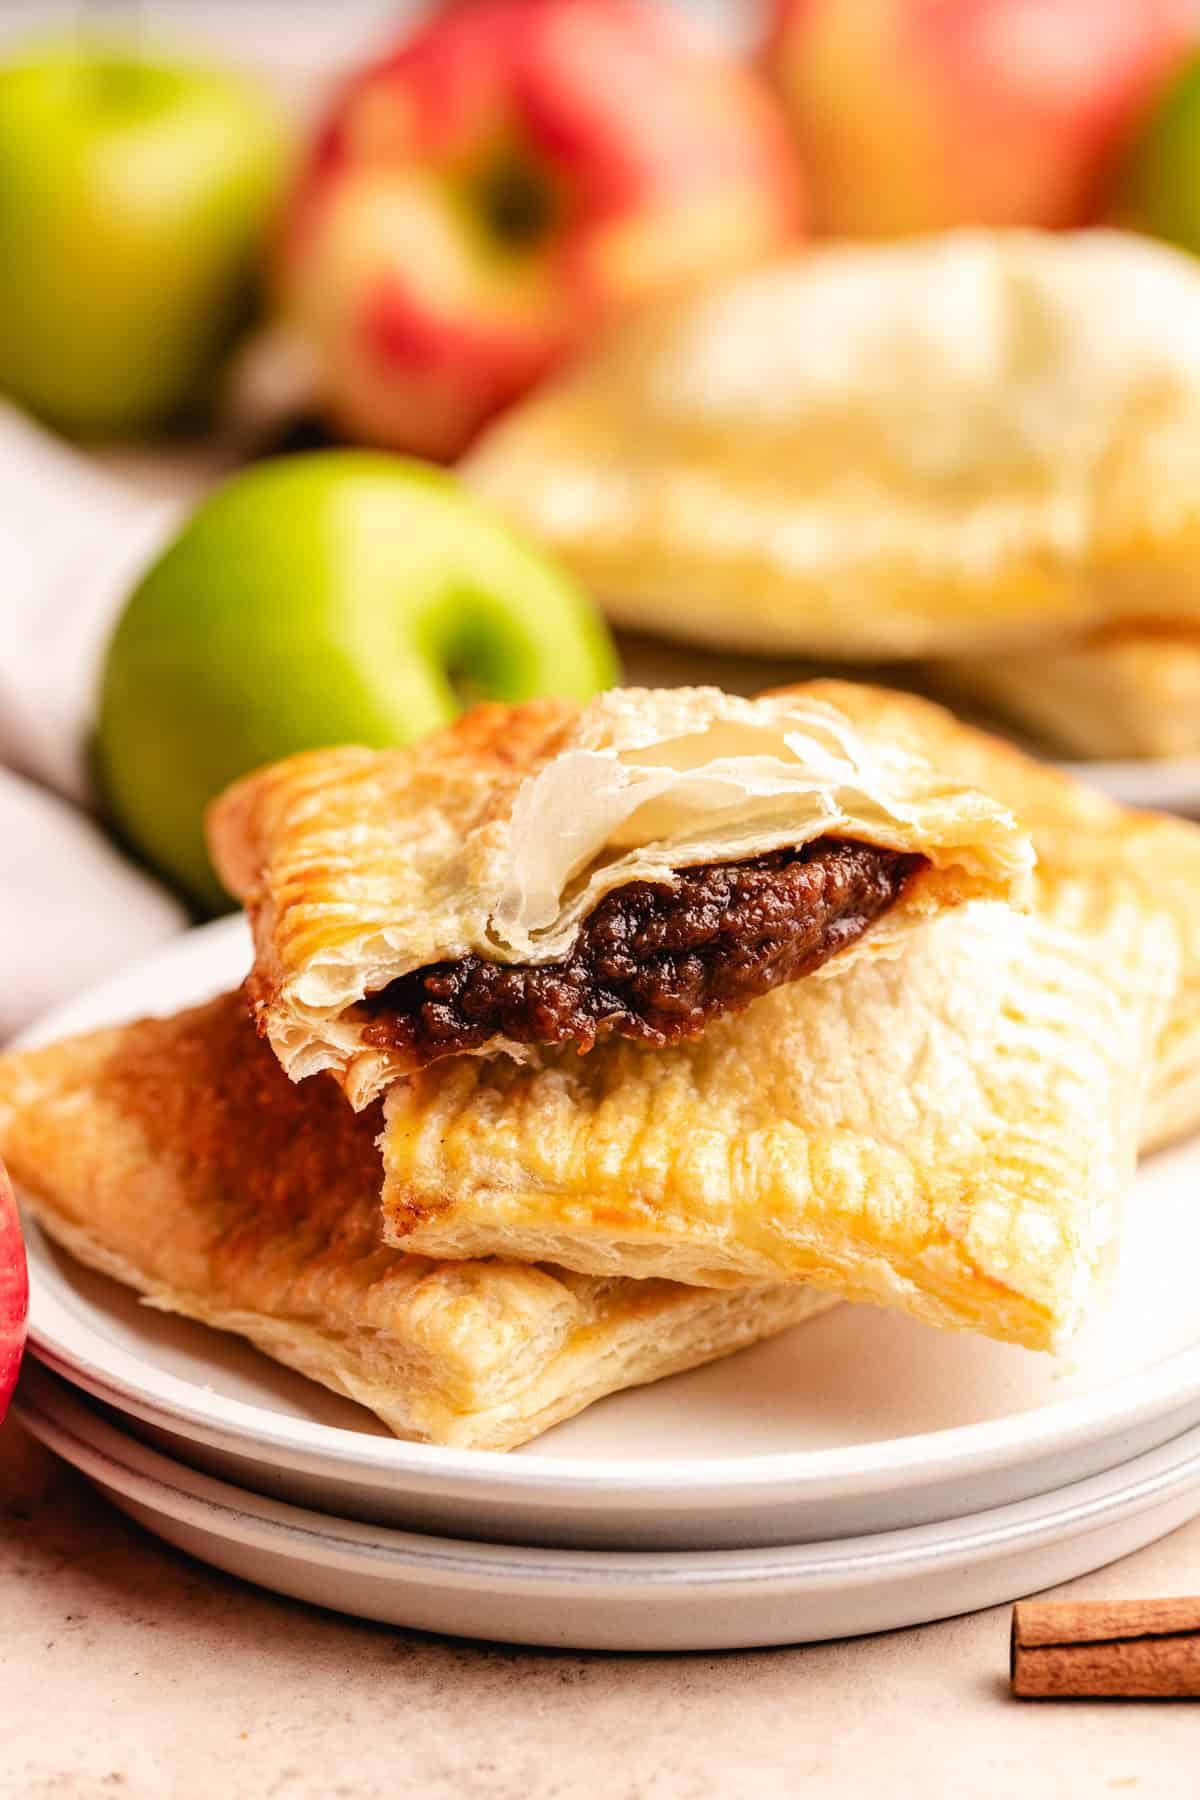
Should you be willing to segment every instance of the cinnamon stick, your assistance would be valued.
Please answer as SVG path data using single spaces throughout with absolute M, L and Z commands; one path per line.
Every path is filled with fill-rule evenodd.
M 1025 1602 L 1013 1606 L 1010 1670 L 1012 1693 L 1023 1698 L 1113 1697 L 1146 1698 L 1200 1697 L 1200 1596 L 1171 1599 L 1053 1603 Z

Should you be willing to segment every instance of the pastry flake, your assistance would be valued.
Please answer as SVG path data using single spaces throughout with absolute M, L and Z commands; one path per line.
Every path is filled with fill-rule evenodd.
M 1113 619 L 1198 618 L 1200 597 L 1193 573 L 1200 544 L 1200 274 L 1191 258 L 1133 235 L 1104 231 L 1061 233 L 961 232 L 883 245 L 821 245 L 721 281 L 636 321 L 598 354 L 506 415 L 465 463 L 473 488 L 561 556 L 623 626 L 726 649 L 850 660 L 960 656 L 1064 642 Z
M 453 1446 L 505 1449 L 522 1443 L 606 1394 L 697 1365 L 787 1328 L 827 1306 L 830 1297 L 789 1286 L 712 1294 L 666 1282 L 595 1279 L 549 1267 L 473 1261 L 441 1263 L 385 1247 L 379 1229 L 378 1113 L 354 1114 L 331 1082 L 292 1086 L 255 1033 L 239 995 L 229 995 L 171 1019 L 147 1020 L 0 1059 L 0 1149 L 26 1204 L 48 1233 L 86 1264 L 136 1288 L 150 1304 L 244 1336 L 269 1355 L 375 1412 L 395 1433 Z
M 801 689 L 751 702 L 710 689 L 611 690 L 582 708 L 559 700 L 475 708 L 453 726 L 403 750 L 338 749 L 306 753 L 242 780 L 217 802 L 209 821 L 216 866 L 252 918 L 257 953 L 249 991 L 261 1027 L 294 1080 L 331 1068 L 356 1106 L 369 1103 L 392 1079 L 452 1051 L 532 1057 L 554 1043 L 589 1044 L 612 1030 L 661 1048 L 785 981 L 895 949 L 915 923 L 976 897 L 1022 903 L 1033 855 L 1025 833 L 1003 806 L 901 747 L 860 709 L 853 725 L 836 704 Z

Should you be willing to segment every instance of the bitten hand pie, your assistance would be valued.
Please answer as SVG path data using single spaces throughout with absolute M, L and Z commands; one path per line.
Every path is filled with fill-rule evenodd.
M 860 955 L 890 953 L 914 925 L 975 897 L 1022 902 L 1033 855 L 1027 836 L 1004 806 L 900 747 L 860 707 L 853 723 L 834 701 L 800 689 L 751 702 L 708 689 L 612 690 L 581 708 L 565 701 L 477 707 L 453 726 L 401 751 L 325 750 L 296 757 L 235 784 L 209 816 L 216 866 L 251 914 L 257 953 L 249 991 L 261 1027 L 294 1080 L 330 1068 L 356 1106 L 368 1103 L 393 1079 L 451 1053 L 508 1053 L 519 1058 L 617 1033 L 657 1048 L 688 1038 L 773 989 Z
M 1039 853 L 1032 918 L 992 904 L 941 915 L 910 935 L 893 958 L 863 961 L 827 980 L 782 987 L 739 1016 L 714 1022 L 699 1041 L 654 1053 L 611 1043 L 582 1058 L 559 1054 L 540 1070 L 458 1060 L 437 1065 L 393 1088 L 386 1105 L 384 1213 L 394 1240 L 440 1254 L 544 1255 L 581 1268 L 709 1282 L 791 1277 L 900 1307 L 938 1324 L 966 1326 L 1044 1348 L 1071 1334 L 1113 1246 L 1138 1134 L 1157 1141 L 1194 1121 L 1199 1106 L 1200 831 L 1175 821 L 1133 815 L 932 706 L 904 695 L 823 682 L 803 691 L 866 718 L 958 780 L 991 786 L 1030 825 Z
M 703 1363 L 796 1323 L 828 1305 L 828 1297 L 793 1287 L 715 1294 L 662 1282 L 591 1279 L 551 1268 L 488 1262 L 440 1264 L 384 1247 L 379 1236 L 377 1115 L 355 1115 L 329 1081 L 293 1087 L 256 1035 L 238 994 L 165 1020 L 148 1020 L 0 1060 L 0 1151 L 38 1221 L 82 1261 L 137 1288 L 152 1305 L 243 1335 L 268 1354 L 374 1411 L 396 1433 L 458 1446 L 505 1449 L 524 1442 L 606 1394 Z
M 471 485 L 562 557 L 624 626 L 728 649 L 857 660 L 968 655 L 1068 641 L 1109 620 L 1198 619 L 1200 605 L 1200 271 L 1188 256 L 1117 232 L 955 234 L 883 245 L 819 245 L 773 265 L 738 274 L 637 321 L 597 355 L 511 412 L 466 461 Z
M 1114 626 L 1099 630 L 1073 646 L 951 662 L 942 672 L 953 690 L 992 707 L 1068 754 L 1088 758 L 1161 758 L 1200 756 L 1200 626 Z

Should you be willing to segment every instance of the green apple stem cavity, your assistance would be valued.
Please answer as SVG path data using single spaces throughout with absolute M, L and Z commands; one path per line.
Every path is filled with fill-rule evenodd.
M 228 904 L 208 861 L 203 834 L 204 808 L 231 780 L 255 767 L 304 749 L 340 743 L 403 744 L 451 720 L 464 705 L 485 698 L 516 702 L 545 694 L 585 699 L 617 678 L 616 656 L 599 615 L 573 581 L 484 510 L 446 473 L 380 453 L 334 450 L 262 463 L 232 480 L 207 500 L 137 586 L 116 629 L 103 671 L 97 745 L 98 777 L 115 822 L 136 850 L 209 911 Z

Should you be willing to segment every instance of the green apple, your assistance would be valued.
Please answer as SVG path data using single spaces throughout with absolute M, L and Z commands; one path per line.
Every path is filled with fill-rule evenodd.
M 144 58 L 139 52 L 86 42 L 48 46 L 0 66 L 0 387 L 51 424 L 76 436 L 130 435 L 161 425 L 193 400 L 246 312 L 263 233 L 285 170 L 284 136 L 274 110 L 254 88 L 232 73 Z
M 446 473 L 382 453 L 336 449 L 264 462 L 234 478 L 207 500 L 142 580 L 118 623 L 103 671 L 97 744 L 99 781 L 115 822 L 136 849 L 209 910 L 228 904 L 207 858 L 202 823 L 205 805 L 237 775 L 296 751 L 334 743 L 401 744 L 451 720 L 465 703 L 484 697 L 514 702 L 545 694 L 584 699 L 616 679 L 616 657 L 599 615 L 570 578 L 504 527 Z

